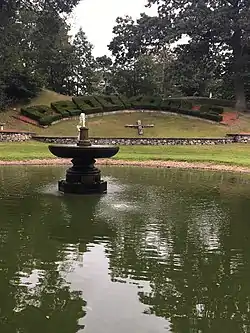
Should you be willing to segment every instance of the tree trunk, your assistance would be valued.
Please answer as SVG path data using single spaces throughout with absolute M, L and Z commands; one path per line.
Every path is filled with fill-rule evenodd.
M 233 64 L 234 72 L 234 84 L 236 101 L 235 108 L 239 111 L 246 111 L 247 109 L 245 93 L 243 77 L 244 64 L 243 53 L 243 47 L 241 41 L 241 31 L 239 30 L 234 33 L 234 35 L 232 39 L 232 46 L 234 58 L 234 66 Z

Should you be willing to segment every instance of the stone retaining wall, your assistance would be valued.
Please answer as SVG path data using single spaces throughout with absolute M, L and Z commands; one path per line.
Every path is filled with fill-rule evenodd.
M 151 145 L 155 146 L 160 145 L 207 145 L 228 144 L 235 143 L 234 138 L 229 137 L 225 138 L 90 138 L 91 144 L 104 145 Z M 34 136 L 33 139 L 43 142 L 47 143 L 62 144 L 75 144 L 77 141 L 77 137 L 50 137 Z
M 146 138 L 142 137 L 134 138 L 90 138 L 92 144 L 103 145 L 147 145 L 151 146 L 164 145 L 214 145 L 221 144 L 244 143 L 250 143 L 250 134 L 230 134 L 225 137 L 217 138 Z M 37 136 L 33 133 L 29 132 L 15 131 L 11 131 L 5 130 L 0 132 L 0 142 L 20 142 L 27 141 L 33 139 L 42 142 L 46 143 L 65 144 L 74 144 L 78 141 L 76 136 L 64 136 L 60 137 L 56 136 Z
M 233 138 L 235 142 L 242 143 L 249 143 L 250 141 L 250 134 L 246 133 L 241 133 L 243 134 L 227 134 L 227 137 Z
M 34 133 L 17 131 L 0 131 L 0 142 L 22 142 L 26 141 L 31 140 Z

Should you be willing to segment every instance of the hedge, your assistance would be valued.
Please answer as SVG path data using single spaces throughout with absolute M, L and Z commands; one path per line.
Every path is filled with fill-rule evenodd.
M 61 114 L 63 118 L 67 118 L 71 116 L 76 116 L 81 114 L 79 113 L 83 112 L 71 101 L 59 101 L 57 102 L 51 103 L 51 107 L 57 114 Z
M 234 107 L 235 105 L 235 101 L 233 100 L 229 100 L 212 98 L 195 96 L 189 96 L 187 97 L 169 98 L 166 100 L 173 100 L 186 101 L 190 102 L 194 105 L 204 105 L 202 104 L 210 105 L 214 106 L 214 105 L 218 106 L 227 107 Z
M 173 100 L 167 99 L 165 99 L 161 101 L 160 108 L 162 110 L 166 110 L 177 111 L 180 109 L 187 110 L 191 110 L 192 108 L 192 103 L 189 101 L 177 99 L 171 99 Z
M 24 108 L 21 108 L 21 114 L 30 118 L 31 119 L 38 121 L 39 121 L 39 119 L 46 115 L 51 115 L 53 114 L 53 110 L 49 107 L 44 105 L 39 105 L 35 106 L 32 106 Z
M 206 119 L 218 122 L 221 122 L 223 119 L 224 118 L 220 115 L 215 113 L 209 112 L 204 112 L 197 110 L 190 110 L 180 109 L 177 113 L 193 116 L 200 118 Z
M 130 100 L 132 107 L 132 108 L 139 109 L 158 110 L 160 109 L 160 106 L 162 101 L 161 97 L 147 96 L 134 96 L 136 97 L 132 97 Z
M 131 107 L 132 106 L 130 101 L 129 98 L 125 97 L 127 96 L 122 95 L 118 95 L 118 97 L 125 107 L 126 109 L 130 109 Z
M 94 95 L 94 96 L 96 99 L 102 106 L 105 111 L 115 111 L 119 110 L 124 109 L 125 106 L 123 104 L 116 96 Z
M 200 111 L 204 113 L 209 113 L 222 114 L 224 112 L 224 108 L 219 106 L 218 106 L 203 105 L 200 107 Z
M 53 114 L 51 115 L 47 115 L 39 119 L 39 124 L 45 126 L 47 126 L 51 124 L 52 122 L 62 119 L 62 115 L 60 114 Z
M 82 111 L 87 114 L 100 113 L 104 111 L 109 111 L 120 110 L 126 108 L 131 109 L 137 109 L 160 110 L 170 111 L 220 122 L 224 118 L 220 115 L 224 112 L 223 107 L 209 104 L 201 105 L 200 110 L 192 110 L 193 105 L 191 99 L 185 98 L 170 98 L 162 100 L 161 97 L 149 96 L 136 96 L 131 98 L 130 100 L 123 96 L 119 96 L 113 95 L 109 96 L 105 95 L 96 95 L 92 96 L 87 96 L 73 97 L 73 102 L 69 101 L 61 101 L 50 104 L 52 108 L 47 106 L 41 105 L 24 108 L 21 109 L 21 114 L 37 121 L 42 125 L 48 125 L 55 121 L 71 116 L 79 116 Z M 202 100 L 206 100 L 204 97 Z
M 212 112 L 218 114 L 222 114 L 224 112 L 224 108 L 220 106 L 211 106 L 210 109 Z
M 80 96 L 78 97 L 73 97 L 72 99 L 75 105 L 85 113 L 87 114 L 103 112 L 103 109 L 102 105 L 98 102 L 94 96 Z

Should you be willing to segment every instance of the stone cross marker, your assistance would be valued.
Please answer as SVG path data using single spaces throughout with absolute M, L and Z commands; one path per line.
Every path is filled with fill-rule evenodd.
M 125 125 L 125 127 L 132 128 L 137 128 L 138 132 L 139 135 L 143 135 L 144 131 L 143 129 L 146 128 L 150 128 L 154 127 L 154 124 L 143 125 L 141 121 L 142 120 L 138 120 L 136 124 L 129 124 Z

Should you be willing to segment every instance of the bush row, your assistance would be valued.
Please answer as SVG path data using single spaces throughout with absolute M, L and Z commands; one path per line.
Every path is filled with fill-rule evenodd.
M 39 106 L 32 106 L 24 108 L 21 108 L 21 114 L 25 116 L 29 117 L 29 118 L 37 121 L 45 115 L 53 114 L 53 112 L 51 108 L 47 106 L 41 105 L 37 105 Z
M 223 107 L 215 105 L 206 104 L 201 106 L 199 110 L 193 110 L 193 102 L 186 98 L 166 99 L 162 100 L 159 96 L 136 96 L 129 99 L 124 96 L 119 96 L 113 95 L 109 96 L 101 95 L 94 95 L 92 96 L 85 96 L 73 97 L 71 101 L 60 101 L 51 104 L 51 107 L 41 105 L 24 108 L 21 109 L 21 114 L 37 121 L 42 125 L 49 125 L 55 121 L 65 118 L 79 116 L 81 112 L 88 114 L 98 113 L 126 109 L 140 109 L 157 110 L 170 111 L 194 116 L 207 119 L 213 120 L 218 122 L 222 120 Z
M 189 96 L 191 97 L 186 97 L 170 98 L 167 100 L 176 101 L 185 101 L 190 102 L 194 105 L 204 105 L 202 104 L 210 105 L 214 105 L 224 107 L 234 107 L 236 101 L 232 100 L 219 99 L 213 98 L 203 97 L 193 96 Z

